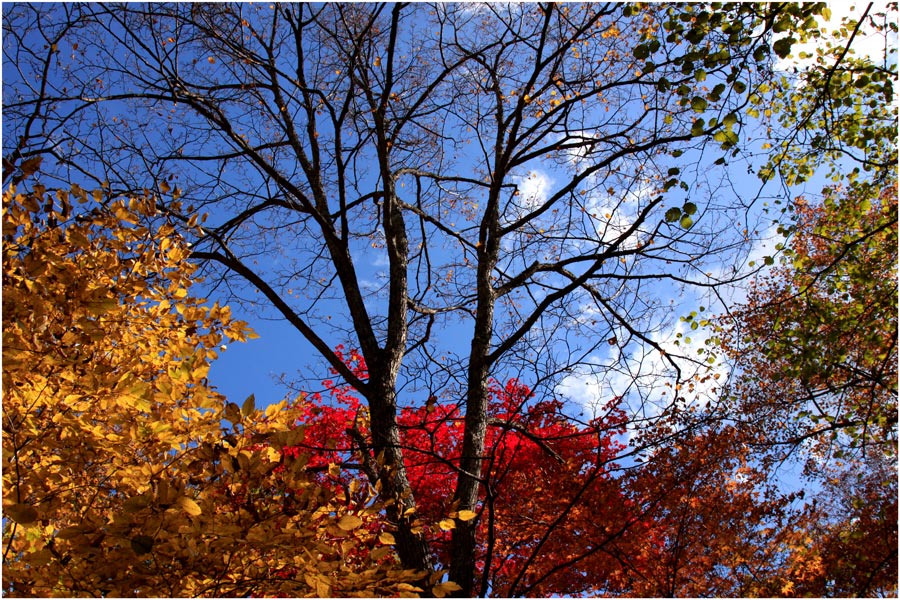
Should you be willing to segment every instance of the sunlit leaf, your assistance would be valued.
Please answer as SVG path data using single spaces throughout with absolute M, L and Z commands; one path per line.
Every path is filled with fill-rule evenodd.
M 201 514 L 202 510 L 200 506 L 193 500 L 185 496 L 182 496 L 177 499 L 176 503 L 183 511 L 192 516 L 197 516 Z
M 351 531 L 356 529 L 362 525 L 363 521 L 357 516 L 348 514 L 343 516 L 338 522 L 338 527 L 345 531 Z

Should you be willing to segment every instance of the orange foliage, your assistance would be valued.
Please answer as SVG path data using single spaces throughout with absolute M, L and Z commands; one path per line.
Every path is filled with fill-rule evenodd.
M 3 591 L 9 596 L 291 596 L 414 595 L 413 574 L 397 567 L 391 548 L 380 538 L 379 507 L 370 495 L 343 498 L 307 481 L 300 457 L 288 460 L 277 450 L 298 433 L 288 431 L 283 405 L 258 412 L 250 398 L 240 409 L 209 387 L 206 375 L 221 343 L 252 336 L 244 323 L 232 320 L 228 309 L 189 296 L 192 268 L 185 260 L 190 248 L 163 223 L 153 234 L 140 223 L 158 216 L 153 197 L 111 201 L 102 191 L 92 196 L 76 187 L 52 195 L 37 184 L 33 193 L 19 194 L 12 188 L 3 196 L 3 317 Z

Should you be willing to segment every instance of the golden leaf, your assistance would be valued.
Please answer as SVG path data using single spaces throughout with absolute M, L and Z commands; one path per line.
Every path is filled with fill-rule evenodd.
M 185 496 L 182 496 L 177 499 L 176 503 L 183 511 L 192 516 L 197 516 L 201 514 L 202 510 L 198 504 L 193 500 Z
M 474 519 L 478 514 L 470 510 L 462 510 L 458 512 L 457 518 L 458 518 L 462 521 L 469 521 Z
M 363 523 L 362 519 L 354 515 L 348 515 L 343 516 L 338 523 L 339 528 L 345 531 L 351 531 L 360 527 Z
M 393 549 L 389 546 L 381 546 L 374 549 L 370 551 L 370 558 L 376 561 L 381 559 L 387 556 L 393 552 Z
M 435 597 L 442 598 L 446 597 L 448 594 L 462 589 L 459 585 L 454 582 L 449 581 L 447 582 L 439 583 L 432 588 L 432 592 Z
M 391 545 L 395 544 L 395 538 L 391 533 L 387 532 L 382 532 L 378 538 L 380 542 L 387 545 Z
M 93 530 L 92 528 L 85 526 L 70 526 L 62 529 L 58 531 L 55 537 L 58 539 L 66 540 L 70 540 Z

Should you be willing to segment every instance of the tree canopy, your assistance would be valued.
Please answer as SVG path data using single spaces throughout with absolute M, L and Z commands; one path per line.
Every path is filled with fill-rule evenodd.
M 74 206 L 93 203 L 107 192 L 88 194 L 79 187 L 51 194 L 35 184 L 36 191 L 24 195 L 8 189 L 3 198 L 4 273 L 3 402 L 4 594 L 16 596 L 157 596 L 162 597 L 266 595 L 363 596 L 409 594 L 418 590 L 379 538 L 378 505 L 359 498 L 338 497 L 313 484 L 280 452 L 286 442 L 298 437 L 278 405 L 256 411 L 252 397 L 238 409 L 208 385 L 209 364 L 229 341 L 240 341 L 253 333 L 219 304 L 210 305 L 189 295 L 194 267 L 185 261 L 190 250 L 182 239 L 163 226 L 152 233 L 139 223 L 155 213 L 153 198 L 114 199 L 73 219 Z
M 15 594 L 24 592 L 35 554 L 48 589 L 84 593 L 274 594 L 637 595 L 895 593 L 896 554 L 862 541 L 884 533 L 897 492 L 880 473 L 896 462 L 896 6 L 831 25 L 825 3 L 303 4 L 13 4 L 4 5 L 3 181 L 11 186 L 4 201 L 4 396 L 19 413 L 4 411 L 5 562 Z M 301 335 L 292 395 L 261 409 L 220 396 L 208 381 L 209 365 L 223 341 L 248 335 L 226 304 L 253 318 L 278 319 Z M 113 573 L 89 571 L 100 555 L 112 570 L 118 555 L 136 569 L 170 560 L 135 587 L 104 588 Z M 814 501 L 779 484 L 777 469 L 798 460 L 821 491 Z M 881 36 L 884 56 L 855 54 L 866 35 Z M 197 588 L 162 589 L 188 571 Z M 779 246 L 757 263 L 750 257 L 775 236 Z M 856 483 L 833 484 L 842 472 L 857 473 Z M 743 287 L 750 291 L 743 304 L 727 300 Z M 857 506 L 862 497 L 879 499 L 868 512 Z M 213 305 L 187 293 L 193 283 Z M 864 561 L 842 555 L 868 548 Z M 855 567 L 872 576 L 852 582 Z M 813 533 L 822 544 L 802 550 Z M 82 471 L 92 484 L 71 484 Z M 821 507 L 842 506 L 831 519 Z

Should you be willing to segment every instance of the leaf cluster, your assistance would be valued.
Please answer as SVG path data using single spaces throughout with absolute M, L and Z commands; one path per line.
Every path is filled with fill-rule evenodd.
M 228 309 L 190 296 L 193 268 L 185 260 L 191 248 L 166 225 L 151 232 L 140 223 L 156 215 L 154 198 L 147 196 L 125 200 L 87 193 L 77 187 L 51 192 L 36 184 L 29 194 L 10 188 L 3 196 L 4 275 L 3 384 L 3 591 L 10 596 L 239 596 L 243 595 L 338 596 L 415 595 L 414 574 L 397 567 L 391 548 L 379 540 L 378 505 L 369 497 L 357 504 L 314 485 L 276 449 L 278 437 L 288 430 L 286 412 L 256 410 L 251 399 L 235 414 L 207 380 L 209 365 L 226 343 L 253 335 L 244 322 L 233 320 Z

